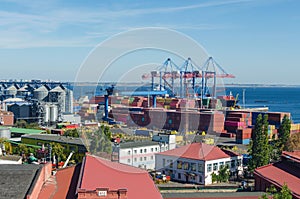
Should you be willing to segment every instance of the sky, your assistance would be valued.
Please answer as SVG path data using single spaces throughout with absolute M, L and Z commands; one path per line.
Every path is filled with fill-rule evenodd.
M 31 0 L 0 0 L 0 66 L 2 70 L 0 79 L 46 79 L 66 81 L 75 81 L 78 74 L 91 54 L 99 46 L 105 51 L 107 46 L 101 44 L 125 32 L 143 28 L 161 28 L 176 32 L 189 38 L 203 47 L 209 56 L 212 56 L 227 73 L 234 74 L 236 78 L 223 80 L 228 83 L 285 84 L 300 85 L 300 81 L 298 77 L 300 73 L 300 0 L 212 0 L 194 1 L 190 0 L 148 1 L 135 0 L 103 1 L 94 0 L 78 1 L 67 1 L 53 0 L 49 1 Z M 145 50 L 136 54 L 132 53 L 126 58 L 118 59 L 118 63 L 113 63 L 118 67 L 105 75 L 109 79 L 114 76 L 123 74 L 115 73 L 121 65 L 133 68 L 137 65 L 156 65 L 162 63 L 173 54 L 152 52 Z M 180 49 L 183 45 L 170 37 L 170 46 Z M 164 43 L 163 38 L 157 37 L 155 43 Z M 183 61 L 175 57 L 176 64 L 181 65 Z M 124 42 L 119 44 L 114 41 L 114 45 L 125 45 Z M 131 77 L 135 82 L 139 80 L 140 76 L 135 79 Z M 194 56 L 195 61 L 199 58 Z M 85 76 L 88 82 L 89 77 Z M 131 37 L 136 37 L 133 33 Z

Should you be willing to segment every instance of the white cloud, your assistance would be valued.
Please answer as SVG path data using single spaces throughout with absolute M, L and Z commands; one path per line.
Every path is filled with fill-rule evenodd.
M 208 2 L 190 5 L 171 7 L 137 8 L 130 8 L 119 10 L 112 10 L 92 7 L 86 8 L 75 7 L 71 8 L 61 8 L 57 2 L 53 3 L 48 8 L 46 4 L 37 1 L 28 1 L 4 0 L 4 2 L 9 2 L 21 6 L 31 8 L 23 12 L 0 10 L 0 34 L 1 40 L 0 48 L 19 48 L 49 46 L 92 46 L 96 39 L 104 38 L 124 30 L 131 28 L 122 24 L 128 17 L 159 13 L 166 13 L 183 11 L 195 9 L 230 5 L 235 4 L 241 4 L 253 0 L 228 0 Z M 172 22 L 169 24 L 158 24 L 157 26 L 175 29 L 206 30 L 217 29 L 221 27 L 217 25 L 205 24 L 182 25 L 172 24 L 176 22 Z M 135 27 L 148 26 L 153 26 L 153 24 L 148 24 L 136 24 Z M 73 31 L 67 32 L 68 29 L 74 29 Z M 41 8 L 39 12 L 38 6 Z

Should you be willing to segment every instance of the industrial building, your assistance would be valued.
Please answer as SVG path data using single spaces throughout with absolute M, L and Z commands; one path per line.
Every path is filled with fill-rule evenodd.
M 24 120 L 28 122 L 37 122 L 41 125 L 52 125 L 58 122 L 63 121 L 62 114 L 73 114 L 73 92 L 72 88 L 69 83 L 61 82 L 51 82 L 49 81 L 45 82 L 33 80 L 31 81 L 0 81 L 0 97 L 2 108 L 3 110 L 10 111 L 14 113 L 14 120 Z

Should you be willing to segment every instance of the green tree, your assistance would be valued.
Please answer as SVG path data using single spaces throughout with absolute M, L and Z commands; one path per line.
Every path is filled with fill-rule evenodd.
M 291 192 L 286 184 L 285 182 L 280 191 L 277 190 L 274 186 L 275 185 L 271 185 L 271 187 L 266 190 L 267 194 L 263 194 L 259 199 L 267 199 L 271 198 L 276 199 L 292 199 L 293 197 L 292 198 L 292 194 Z
M 276 199 L 292 199 L 292 194 L 287 185 L 285 183 L 282 187 L 281 191 L 276 193 L 275 193 L 273 198 Z
M 286 144 L 289 139 L 290 136 L 291 122 L 287 115 L 285 115 L 280 126 L 278 130 L 279 138 L 279 145 L 278 145 L 280 153 L 280 155 L 283 150 L 288 150 L 288 148 Z
M 66 156 L 64 152 L 64 147 L 60 144 L 59 143 L 51 142 L 50 144 L 52 148 L 52 155 L 56 155 L 55 156 L 62 161 L 66 159 Z
M 112 134 L 109 127 L 107 126 L 102 125 L 97 131 L 93 132 L 89 138 L 91 139 L 91 142 L 89 147 L 89 151 L 92 153 L 102 152 L 111 153 L 112 151 L 112 145 L 111 140 Z
M 77 129 L 69 129 L 65 131 L 63 135 L 63 136 L 74 137 L 78 138 L 79 137 L 79 133 Z
M 220 168 L 218 176 L 218 181 L 221 182 L 228 182 L 230 175 L 229 168 L 227 164 L 226 166 L 224 166 L 221 168 Z
M 268 164 L 270 160 L 270 149 L 268 137 L 268 118 L 267 114 L 265 114 L 263 119 L 261 114 L 259 114 L 256 120 L 256 122 L 252 135 L 252 140 L 250 146 L 249 151 L 248 151 L 252 158 L 250 160 L 249 164 L 249 168 L 252 172 L 255 168 Z

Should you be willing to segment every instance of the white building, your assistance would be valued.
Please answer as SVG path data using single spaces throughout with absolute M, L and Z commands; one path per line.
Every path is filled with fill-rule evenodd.
M 228 166 L 232 175 L 241 174 L 243 170 L 242 165 L 242 156 L 228 151 L 222 150 L 216 146 L 208 145 L 204 143 L 193 143 L 182 147 L 167 151 L 156 154 L 155 157 L 156 161 L 155 168 L 157 171 L 161 171 L 163 174 L 170 175 L 171 180 L 180 181 L 188 183 L 208 185 L 208 184 L 212 184 L 212 173 L 218 173 L 219 169 L 228 164 Z
M 155 165 L 155 154 L 161 152 L 165 151 L 169 149 L 167 144 L 161 142 L 149 141 L 142 141 L 140 142 L 130 142 L 120 143 L 120 144 L 113 147 L 113 161 L 119 161 L 117 162 L 137 167 L 147 169 L 154 169 Z
M 152 137 L 152 141 L 165 143 L 168 147 L 168 150 L 171 150 L 176 148 L 176 135 L 166 134 L 162 133 L 157 134 L 159 135 L 153 135 Z

